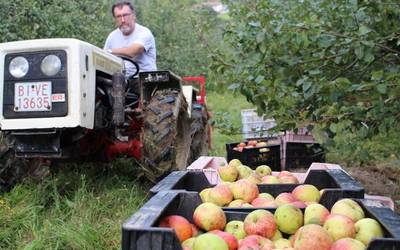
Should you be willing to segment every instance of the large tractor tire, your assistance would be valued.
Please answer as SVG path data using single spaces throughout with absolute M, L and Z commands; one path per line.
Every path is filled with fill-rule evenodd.
M 156 91 L 144 109 L 144 136 L 143 155 L 144 159 L 143 166 L 146 177 L 152 182 L 156 182 L 165 175 L 174 170 L 184 170 L 187 166 L 190 150 L 190 122 L 187 113 L 187 104 L 181 91 L 170 89 L 165 89 Z
M 204 106 L 197 103 L 192 104 L 191 119 L 191 130 L 190 130 L 192 142 L 191 141 L 189 164 L 196 160 L 201 156 L 205 156 L 208 155 L 208 116 L 206 108 Z

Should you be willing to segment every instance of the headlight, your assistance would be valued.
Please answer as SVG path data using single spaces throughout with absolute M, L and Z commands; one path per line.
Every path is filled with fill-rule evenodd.
M 26 58 L 22 57 L 23 56 L 19 56 L 12 59 L 9 66 L 9 71 L 12 76 L 16 78 L 20 78 L 25 76 L 27 73 L 29 69 L 29 64 Z
M 45 75 L 49 76 L 53 76 L 57 74 L 60 71 L 61 67 L 61 61 L 59 57 L 55 55 L 48 55 L 42 60 L 41 65 L 41 70 Z

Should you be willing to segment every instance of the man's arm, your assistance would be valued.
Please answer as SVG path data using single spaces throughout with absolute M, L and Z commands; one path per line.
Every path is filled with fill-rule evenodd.
M 111 49 L 111 53 L 113 54 L 125 56 L 130 57 L 134 57 L 139 54 L 143 53 L 145 49 L 144 48 L 142 44 L 138 43 L 134 43 L 128 47 L 116 48 Z

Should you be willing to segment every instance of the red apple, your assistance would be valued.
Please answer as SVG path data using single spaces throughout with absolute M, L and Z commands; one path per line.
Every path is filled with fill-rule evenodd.
M 267 198 L 257 197 L 250 203 L 255 207 L 277 207 L 277 205 L 275 201 Z
M 227 232 L 219 230 L 213 230 L 209 232 L 217 235 L 221 237 L 227 244 L 229 248 L 229 250 L 236 250 L 238 247 L 238 241 L 235 236 Z
M 274 246 L 271 240 L 268 239 L 259 235 L 249 235 L 247 236 L 239 242 L 239 249 L 248 250 L 273 250 L 274 248 Z
M 216 229 L 220 229 L 220 230 L 224 229 L 226 223 L 226 219 L 225 214 L 221 207 L 218 206 L 212 203 L 203 203 L 198 206 L 195 210 L 193 216 L 193 218 L 195 225 L 202 229 L 206 231 L 210 231 Z
M 171 215 L 162 219 L 159 224 L 159 227 L 165 227 L 172 228 L 174 229 L 176 234 L 180 241 L 181 242 L 182 242 L 192 237 L 192 227 L 190 222 L 185 218 L 181 216 L 177 215 Z
M 365 246 L 362 242 L 352 238 L 342 238 L 342 239 L 335 241 L 331 248 L 331 250 L 365 250 L 366 247 Z
M 288 204 L 293 202 L 296 201 L 296 200 L 291 193 L 285 192 L 281 193 L 275 198 L 275 200 L 278 205 L 279 207 L 279 205 Z
M 287 184 L 298 184 L 299 182 L 297 178 L 295 176 L 291 175 L 285 175 L 280 177 L 279 176 L 280 183 Z
M 215 204 L 222 207 L 230 203 L 233 199 L 233 195 L 230 189 L 227 185 L 221 184 L 218 185 L 212 188 L 208 194 L 208 199 L 207 201 Z
M 251 212 L 245 217 L 244 224 L 244 228 L 246 232 L 246 234 L 251 235 L 253 234 L 262 236 L 267 238 L 271 238 L 275 233 L 277 229 L 277 227 L 275 219 L 273 214 L 266 210 L 258 209 Z
M 192 237 L 195 237 L 203 233 L 195 224 L 191 223 L 192 229 Z
M 298 229 L 293 238 L 293 247 L 297 250 L 308 250 L 312 249 L 325 250 L 330 250 L 333 243 L 331 236 L 329 234 L 322 226 L 314 224 L 308 224 Z
M 257 197 L 258 197 L 259 193 L 258 187 L 256 184 L 252 183 L 245 179 L 242 179 L 235 182 L 231 185 L 231 190 L 235 199 L 239 199 L 244 200 L 244 201 L 249 203 Z

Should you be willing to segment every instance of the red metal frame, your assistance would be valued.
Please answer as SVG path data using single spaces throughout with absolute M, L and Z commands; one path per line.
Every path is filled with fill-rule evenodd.
M 203 76 L 187 76 L 182 78 L 182 80 L 185 82 L 197 82 L 200 86 L 200 91 L 199 96 L 196 96 L 196 100 L 202 105 L 206 106 L 206 102 L 205 83 L 205 77 Z M 212 149 L 212 140 L 211 136 L 212 132 L 212 128 L 209 124 L 208 127 L 207 131 L 208 141 L 208 145 L 209 149 Z M 208 118 L 211 117 L 211 113 L 209 112 L 207 112 Z
M 200 104 L 205 105 L 205 77 L 203 76 L 187 76 L 182 78 L 183 81 L 192 82 L 198 82 L 200 86 L 200 98 L 197 100 Z

